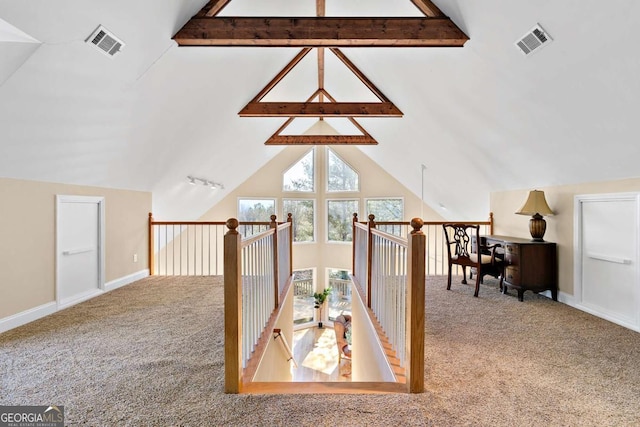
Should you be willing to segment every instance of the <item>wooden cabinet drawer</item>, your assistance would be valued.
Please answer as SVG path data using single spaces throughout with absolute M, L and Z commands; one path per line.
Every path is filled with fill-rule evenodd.
M 519 268 L 511 266 L 507 266 L 505 269 L 505 281 L 509 282 L 509 283 L 517 286 L 520 285 L 520 272 Z
M 519 257 L 520 257 L 519 253 L 519 249 L 518 245 L 506 244 L 504 250 L 505 254 L 504 257 L 506 265 L 517 266 L 520 264 Z
M 519 245 L 515 244 L 507 243 L 505 246 L 505 253 L 508 255 L 518 256 L 519 250 Z

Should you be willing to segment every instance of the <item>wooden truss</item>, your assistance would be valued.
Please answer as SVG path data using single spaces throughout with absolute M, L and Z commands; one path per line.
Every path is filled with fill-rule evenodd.
M 174 35 L 173 39 L 181 46 L 261 46 L 284 47 L 367 47 L 373 46 L 384 47 L 461 47 L 470 38 L 447 17 L 430 0 L 411 0 L 422 11 L 425 17 L 328 17 L 324 16 L 310 17 L 220 17 L 216 16 L 231 0 L 211 0 L 199 13 L 190 20 Z M 321 3 L 324 10 L 324 0 L 317 0 L 317 4 Z
M 238 113 L 242 117 L 288 117 L 287 121 L 266 141 L 266 145 L 377 144 L 376 140 L 356 121 L 354 117 L 402 117 L 403 113 L 338 49 L 342 46 L 353 47 L 371 46 L 384 47 L 461 47 L 470 38 L 429 0 L 410 0 L 426 16 L 421 18 L 378 18 L 362 17 L 350 18 L 325 16 L 325 0 L 316 0 L 316 17 L 216 17 L 231 0 L 211 0 L 174 35 L 173 39 L 181 46 L 296 46 L 304 48 Z M 306 102 L 263 102 L 262 100 L 314 47 L 318 52 L 318 89 Z M 378 98 L 379 102 L 337 102 L 324 88 L 324 49 L 328 47 L 356 77 Z M 318 117 L 320 121 L 327 117 L 346 117 L 363 135 L 281 135 L 282 131 L 297 117 Z

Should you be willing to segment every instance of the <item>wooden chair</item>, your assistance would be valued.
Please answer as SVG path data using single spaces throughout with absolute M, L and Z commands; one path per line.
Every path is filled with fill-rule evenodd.
M 447 243 L 448 263 L 448 273 L 447 290 L 451 289 L 452 269 L 453 264 L 462 266 L 463 275 L 462 284 L 467 284 L 466 277 L 466 266 L 475 269 L 476 273 L 476 280 L 474 296 L 478 297 L 480 283 L 485 275 L 492 275 L 493 277 L 500 278 L 500 288 L 502 289 L 504 264 L 502 259 L 496 257 L 496 248 L 501 246 L 498 244 L 486 246 L 481 244 L 481 239 L 479 233 L 480 225 L 474 225 L 455 223 L 447 223 L 442 226 Z

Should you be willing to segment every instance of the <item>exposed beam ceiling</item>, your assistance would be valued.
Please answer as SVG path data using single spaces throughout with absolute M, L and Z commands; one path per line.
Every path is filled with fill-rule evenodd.
M 432 17 L 441 17 L 445 16 L 437 6 L 429 0 L 411 0 L 414 4 L 425 16 Z M 231 0 L 224 0 L 225 2 Z
M 266 141 L 266 145 L 354 144 L 374 145 L 378 142 L 356 121 L 354 117 L 402 117 L 402 112 L 336 47 L 340 46 L 357 47 L 432 47 L 460 47 L 468 40 L 467 36 L 429 0 L 410 0 L 424 14 L 426 18 L 412 18 L 326 17 L 326 0 L 316 0 L 316 17 L 217 17 L 218 13 L 232 0 L 211 0 L 173 38 L 181 46 L 260 46 L 283 47 L 299 46 L 304 48 L 238 113 L 242 117 L 288 117 L 287 121 Z M 307 55 L 312 48 L 317 48 L 318 89 L 306 102 L 262 102 L 263 98 Z M 338 102 L 325 91 L 325 46 L 347 67 L 381 102 Z M 326 117 L 346 117 L 361 131 L 363 135 L 281 135 L 281 132 L 297 117 L 317 117 L 322 120 Z M 330 102 L 325 101 L 325 95 Z
M 403 113 L 337 48 L 330 49 L 360 81 L 378 98 L 381 102 L 337 102 L 333 98 L 330 103 L 323 100 L 324 95 L 328 95 L 324 89 L 324 49 L 319 47 L 318 64 L 318 77 L 319 87 L 317 92 L 306 102 L 262 102 L 263 98 L 308 54 L 311 48 L 304 48 L 238 113 L 242 117 L 301 117 L 305 116 L 322 117 L 402 117 Z M 310 102 L 317 94 L 320 102 Z
M 346 117 L 361 133 L 361 135 L 280 135 L 293 121 L 296 117 L 289 117 L 289 118 L 265 143 L 265 145 L 377 145 L 378 141 L 374 138 L 352 117 Z M 320 102 L 324 102 L 324 97 L 334 103 L 337 101 L 324 89 L 318 89 L 306 102 L 308 103 L 317 98 Z M 323 120 L 322 115 L 318 120 Z
M 196 16 L 199 17 L 212 17 L 217 15 L 231 0 L 211 0 L 206 4 Z
M 383 18 L 359 17 L 195 17 L 190 20 L 172 38 L 181 46 L 261 46 L 284 47 L 461 47 L 470 38 L 447 17 L 430 18 L 426 17 L 387 17 Z
M 238 113 L 242 117 L 303 117 L 307 116 L 316 117 L 342 117 L 346 116 L 355 117 L 402 117 L 402 113 L 393 103 L 387 102 L 341 102 L 337 103 L 331 102 L 251 102 Z
M 265 145 L 377 145 L 378 143 L 375 139 L 368 135 L 278 135 L 276 136 L 272 136 L 269 140 L 265 142 Z

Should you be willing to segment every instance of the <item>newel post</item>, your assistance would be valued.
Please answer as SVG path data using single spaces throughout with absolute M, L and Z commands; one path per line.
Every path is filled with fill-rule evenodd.
M 407 379 L 408 391 L 412 393 L 420 393 L 424 391 L 424 347 L 425 307 L 425 284 L 426 236 L 421 230 L 424 224 L 423 220 L 419 218 L 412 218 L 411 223 L 412 230 L 408 236 L 407 273 L 407 300 L 406 304 L 407 310 L 406 324 L 407 336 Z
M 373 238 L 372 229 L 375 229 L 375 217 L 373 214 L 369 214 L 368 219 L 367 248 L 367 276 L 366 280 L 367 298 L 367 307 L 371 308 L 371 301 L 372 275 L 373 245 Z
M 275 308 L 279 307 L 279 279 L 281 272 L 279 272 L 278 233 L 278 225 L 276 221 L 277 218 L 275 214 L 270 216 L 271 221 L 270 228 L 274 230 L 273 237 L 273 266 L 274 276 L 273 290 L 274 294 Z
M 148 261 L 149 275 L 154 275 L 154 235 L 153 224 L 154 220 L 151 212 L 149 212 L 148 217 Z
M 241 348 L 242 334 L 242 271 L 241 264 L 242 236 L 237 230 L 239 223 L 237 219 L 231 218 L 225 223 L 229 230 L 224 237 L 224 308 L 225 352 L 225 393 L 239 393 L 240 389 L 242 370 L 242 352 Z

